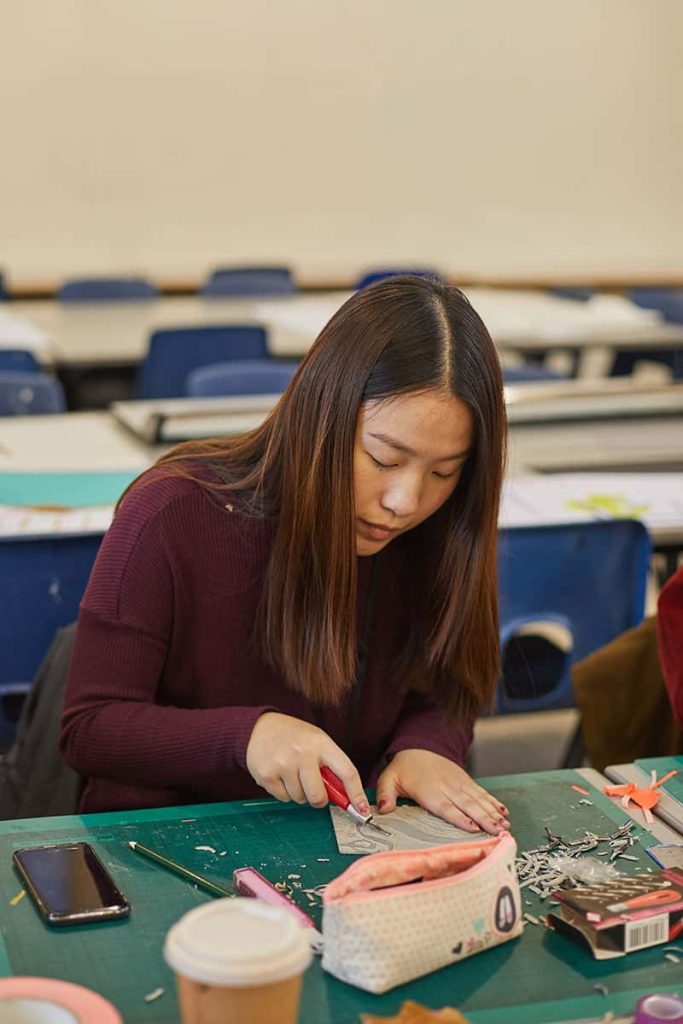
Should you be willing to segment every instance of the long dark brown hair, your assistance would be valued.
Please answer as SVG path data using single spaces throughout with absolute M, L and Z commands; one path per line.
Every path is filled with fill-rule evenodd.
M 268 661 L 280 670 L 289 685 L 317 703 L 336 703 L 353 682 L 357 657 L 356 606 L 357 572 L 353 479 L 354 440 L 361 403 L 413 392 L 447 391 L 467 404 L 473 417 L 473 443 L 454 494 L 431 518 L 393 543 L 404 542 L 413 623 L 402 655 L 403 682 L 438 697 L 455 719 L 470 719 L 491 702 L 499 670 L 496 553 L 499 498 L 505 457 L 506 422 L 500 366 L 491 338 L 480 318 L 460 290 L 429 278 L 405 276 L 387 279 L 352 295 L 325 326 L 276 407 L 260 427 L 242 436 L 181 444 L 158 461 L 170 471 L 192 476 L 188 465 L 204 459 L 214 466 L 220 482 L 207 482 L 204 472 L 195 478 L 207 488 L 237 497 L 251 514 L 275 520 L 275 532 L 262 602 L 262 643 Z

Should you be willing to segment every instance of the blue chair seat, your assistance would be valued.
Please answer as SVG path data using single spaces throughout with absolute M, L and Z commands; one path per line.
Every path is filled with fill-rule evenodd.
M 255 325 L 209 325 L 200 327 L 172 328 L 156 331 L 151 336 L 147 355 L 141 367 L 138 384 L 138 396 L 146 399 L 184 396 L 186 392 L 186 381 L 190 372 L 201 366 L 235 360 L 269 360 L 265 329 Z
M 62 387 L 59 381 L 49 376 L 39 373 L 23 373 L 7 371 L 0 373 L 0 416 L 34 415 L 41 414 L 57 414 L 66 411 L 66 404 Z
M 233 362 L 219 363 L 201 367 L 191 372 L 187 378 L 186 394 L 191 397 L 204 397 L 258 394 L 279 394 L 285 390 L 298 368 L 296 363 L 279 362 L 274 360 L 237 360 Z

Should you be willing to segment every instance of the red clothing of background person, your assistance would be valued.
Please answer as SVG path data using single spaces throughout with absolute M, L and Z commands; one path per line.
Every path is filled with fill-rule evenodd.
M 679 725 L 683 726 L 683 565 L 667 582 L 660 594 L 658 602 L 658 627 L 660 658 L 666 685 L 675 719 Z

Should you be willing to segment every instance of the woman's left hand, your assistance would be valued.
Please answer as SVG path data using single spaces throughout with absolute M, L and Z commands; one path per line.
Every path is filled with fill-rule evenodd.
M 471 779 L 461 767 L 447 758 L 427 750 L 419 749 L 408 749 L 397 752 L 380 777 L 377 786 L 377 807 L 381 815 L 395 809 L 397 797 L 402 796 L 412 799 L 425 809 L 460 828 L 472 832 L 482 829 L 492 834 L 497 834 L 509 828 L 508 809 Z

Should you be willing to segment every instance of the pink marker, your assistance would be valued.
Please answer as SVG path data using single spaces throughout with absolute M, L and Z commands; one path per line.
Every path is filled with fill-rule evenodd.
M 321 955 L 323 950 L 323 937 L 316 927 L 312 918 L 284 893 L 279 890 L 255 869 L 249 866 L 233 870 L 233 883 L 235 892 L 241 896 L 257 898 L 268 904 L 281 907 L 293 915 L 302 927 L 308 929 L 309 944 L 314 954 Z

